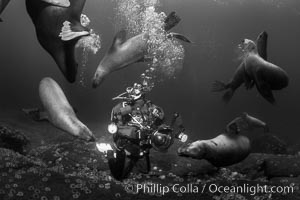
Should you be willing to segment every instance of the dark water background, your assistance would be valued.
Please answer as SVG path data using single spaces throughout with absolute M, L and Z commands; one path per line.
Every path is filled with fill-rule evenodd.
M 300 137 L 300 68 L 299 64 L 300 30 L 300 1 L 244 0 L 219 1 L 205 0 L 161 0 L 161 5 L 159 9 L 168 13 L 174 10 L 181 16 L 182 21 L 173 31 L 183 33 L 196 43 L 195 45 L 184 45 L 186 50 L 184 68 L 175 80 L 167 80 L 162 84 L 156 86 L 148 96 L 153 102 L 163 107 L 168 116 L 175 111 L 180 112 L 183 116 L 185 124 L 193 139 L 207 139 L 218 135 L 228 122 L 245 111 L 267 122 L 273 133 L 291 144 L 297 144 Z M 78 117 L 92 129 L 98 137 L 105 134 L 107 122 L 109 121 L 111 108 L 118 102 L 114 102 L 110 99 L 122 92 L 128 86 L 139 80 L 139 76 L 145 69 L 147 65 L 137 64 L 124 70 L 112 73 L 98 89 L 92 89 L 90 81 L 101 59 L 110 45 L 116 30 L 123 28 L 115 25 L 114 3 L 110 0 L 87 0 L 84 12 L 91 20 L 91 27 L 102 36 L 102 48 L 97 54 L 89 56 L 85 75 L 87 86 L 83 87 L 79 83 L 69 84 L 64 78 L 53 60 L 42 48 L 37 41 L 34 28 L 25 8 L 25 2 L 21 0 L 12 0 L 2 15 L 4 22 L 0 24 L 0 59 L 1 63 L 0 82 L 0 110 L 2 118 L 12 111 L 17 111 L 24 107 L 33 107 L 40 106 L 38 94 L 38 84 L 42 78 L 48 76 L 54 78 L 62 87 L 71 104 L 79 110 Z M 277 106 L 272 106 L 259 95 L 256 89 L 247 92 L 243 87 L 238 90 L 229 104 L 225 105 L 221 100 L 221 93 L 211 93 L 211 86 L 214 80 L 229 80 L 238 64 L 237 57 L 235 50 L 238 43 L 244 38 L 255 39 L 262 30 L 269 32 L 268 55 L 270 61 L 280 66 L 287 71 L 290 77 L 290 84 L 288 88 L 278 92 L 274 92 L 277 102 Z M 263 133 L 256 132 L 249 134 L 256 136 Z

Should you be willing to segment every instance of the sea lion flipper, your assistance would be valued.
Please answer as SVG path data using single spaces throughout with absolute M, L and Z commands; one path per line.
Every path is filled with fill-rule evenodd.
M 41 0 L 44 2 L 57 6 L 64 7 L 66 8 L 70 6 L 70 1 L 68 0 Z
M 0 18 L 0 22 L 3 22 L 2 18 Z
M 260 57 L 261 57 L 265 60 L 267 60 L 267 47 L 268 33 L 265 31 L 263 31 L 263 32 L 258 35 L 260 36 L 258 36 L 256 41 L 257 47 L 257 51 Z
M 258 84 L 257 87 L 257 88 L 259 92 L 266 100 L 272 104 L 275 104 L 276 102 L 270 86 L 269 84 L 265 83 L 260 83 L 262 84 Z
M 226 86 L 228 85 L 223 82 L 219 81 L 215 81 L 212 86 L 212 92 L 218 92 L 226 90 L 228 87 Z
M 109 50 L 108 53 L 114 52 L 116 48 L 117 48 L 126 41 L 126 34 L 127 36 L 126 30 L 122 29 L 124 30 L 119 31 L 115 36 L 113 40 L 113 41 L 112 45 Z
M 192 41 L 185 36 L 181 34 L 172 32 L 168 34 L 170 35 L 169 36 L 183 41 L 189 43 L 194 43 Z
M 166 18 L 165 21 L 165 25 L 164 27 L 165 31 L 168 31 L 177 25 L 181 20 L 181 18 L 177 15 L 175 11 L 171 12 Z
M 234 90 L 230 88 L 230 89 L 227 90 L 224 94 L 222 98 L 225 103 L 228 103 L 231 99 L 234 94 Z

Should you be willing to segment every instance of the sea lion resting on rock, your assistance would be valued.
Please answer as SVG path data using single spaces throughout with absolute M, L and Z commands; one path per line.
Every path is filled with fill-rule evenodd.
M 231 122 L 226 126 L 225 132 L 212 139 L 208 140 L 199 140 L 179 148 L 178 151 L 179 156 L 190 157 L 196 159 L 204 159 L 208 161 L 212 164 L 217 167 L 229 166 L 242 161 L 250 154 L 251 150 L 250 140 L 245 136 L 238 134 L 242 131 L 251 130 L 256 127 L 266 127 L 266 123 L 263 122 L 255 118 L 245 114 L 243 116 L 237 118 Z
M 267 61 L 266 62 L 267 54 L 266 50 L 267 40 L 267 34 L 264 32 L 259 35 L 258 42 L 257 46 L 252 40 L 246 39 L 239 45 L 243 53 L 242 62 L 237 69 L 233 77 L 230 82 L 226 84 L 220 81 L 216 81 L 213 86 L 213 91 L 218 92 L 226 90 L 223 99 L 225 102 L 229 102 L 233 95 L 236 89 L 240 87 L 244 82 L 246 89 L 251 89 L 255 85 L 260 94 L 269 102 L 274 105 L 275 99 L 273 95 L 272 90 L 280 90 L 288 86 L 289 80 L 287 73 L 281 68 Z M 262 37 L 262 34 L 266 35 L 265 37 Z
M 60 87 L 53 79 L 49 78 L 45 78 L 40 82 L 39 89 L 39 95 L 45 111 L 41 111 L 38 109 L 23 109 L 24 112 L 32 116 L 37 121 L 43 120 L 47 120 L 53 125 L 58 128 L 63 130 L 72 135 L 88 141 L 95 140 L 93 133 L 89 130 L 87 126 L 82 123 L 77 117 L 73 109 L 69 103 L 65 95 Z

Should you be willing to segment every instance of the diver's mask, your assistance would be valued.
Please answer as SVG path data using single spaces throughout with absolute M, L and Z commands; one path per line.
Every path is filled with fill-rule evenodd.
M 135 100 L 139 99 L 142 95 L 142 89 L 143 89 L 141 84 L 134 83 L 134 86 L 131 88 L 127 88 L 127 91 L 132 99 Z

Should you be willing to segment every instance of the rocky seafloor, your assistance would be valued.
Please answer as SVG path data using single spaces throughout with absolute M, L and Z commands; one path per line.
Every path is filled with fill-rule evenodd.
M 116 180 L 111 176 L 106 159 L 103 154 L 98 152 L 94 143 L 87 143 L 74 139 L 64 139 L 59 142 L 32 147 L 28 138 L 20 131 L 6 125 L 0 125 L 0 199 L 39 199 L 44 200 L 51 199 L 56 200 L 63 199 L 153 199 L 158 197 L 162 199 L 208 199 L 217 200 L 238 199 L 242 200 L 249 199 L 259 200 L 274 199 L 284 199 L 289 200 L 300 199 L 299 185 L 300 181 L 300 158 L 297 147 L 289 148 L 277 138 L 270 135 L 265 135 L 260 139 L 253 141 L 254 151 L 243 162 L 224 168 L 217 168 L 205 161 L 179 157 L 175 153 L 176 145 L 167 153 L 151 152 L 152 171 L 148 175 L 141 174 L 134 170 L 128 179 L 121 182 Z M 293 188 L 293 192 L 269 193 L 258 193 L 254 194 L 249 191 L 245 193 L 227 192 L 211 192 L 208 188 L 211 184 L 222 186 L 240 186 L 245 185 L 249 187 L 258 185 L 278 186 L 282 187 L 287 186 Z M 183 192 L 172 191 L 162 194 L 162 192 L 141 190 L 137 192 L 136 188 L 139 183 L 149 187 L 154 185 L 171 188 L 176 184 L 177 190 L 181 187 L 187 191 Z M 198 192 L 188 187 L 199 188 Z M 261 141 L 268 141 L 268 143 L 260 144 Z

